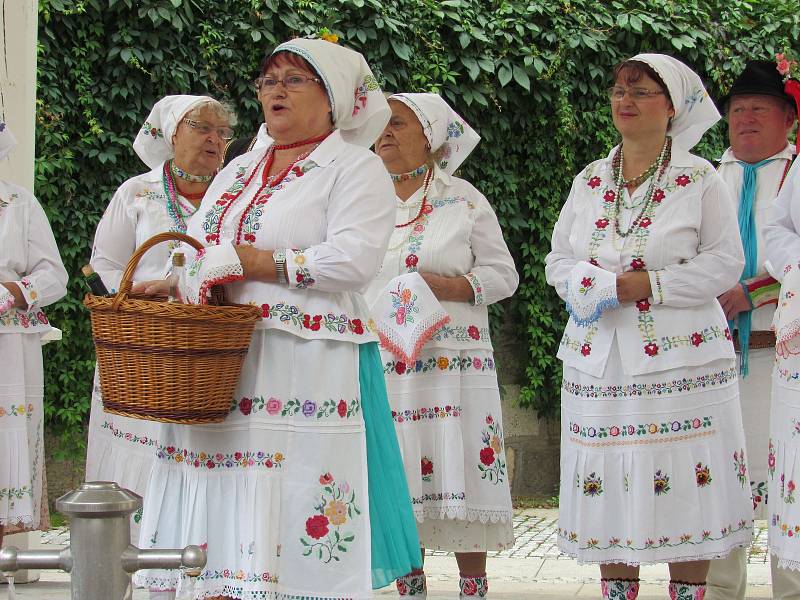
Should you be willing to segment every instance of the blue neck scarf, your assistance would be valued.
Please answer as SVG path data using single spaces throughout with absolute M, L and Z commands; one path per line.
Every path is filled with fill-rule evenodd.
M 745 257 L 745 265 L 739 282 L 752 278 L 756 274 L 758 267 L 757 261 L 758 257 L 757 236 L 754 211 L 753 209 L 755 200 L 758 169 L 776 159 L 767 159 L 754 163 L 739 162 L 743 169 L 743 177 L 738 214 L 738 224 Z M 740 372 L 743 378 L 748 376 L 749 345 L 752 311 L 741 311 L 736 318 L 740 348 Z M 730 327 L 733 328 L 733 323 L 729 322 Z

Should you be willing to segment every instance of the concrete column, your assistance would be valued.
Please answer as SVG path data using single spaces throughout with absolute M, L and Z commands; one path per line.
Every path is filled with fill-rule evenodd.
M 0 161 L 0 178 L 11 182 L 33 191 L 34 177 L 36 75 L 36 53 L 38 18 L 37 0 L 0 0 L 0 116 L 7 123 L 19 143 L 7 159 Z M 24 533 L 6 536 L 2 545 L 13 545 L 23 549 L 29 548 L 39 539 L 37 534 Z M 38 580 L 40 572 L 30 570 L 18 572 L 15 581 L 21 583 Z

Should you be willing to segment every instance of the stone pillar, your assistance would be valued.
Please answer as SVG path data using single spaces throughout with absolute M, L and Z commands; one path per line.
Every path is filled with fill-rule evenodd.
M 9 157 L 0 162 L 0 178 L 11 182 L 33 191 L 34 177 L 36 74 L 36 54 L 38 19 L 37 0 L 0 0 L 0 117 L 7 122 L 18 143 Z M 24 533 L 4 537 L 2 545 L 13 545 L 23 549 L 29 548 L 38 541 L 38 534 Z M 38 580 L 39 571 L 28 570 L 18 572 L 14 581 L 22 583 Z

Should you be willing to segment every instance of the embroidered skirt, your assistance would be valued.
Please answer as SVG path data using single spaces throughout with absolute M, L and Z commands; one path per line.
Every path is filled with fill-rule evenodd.
M 769 520 L 769 543 L 771 552 L 777 560 L 779 568 L 800 570 L 800 490 L 800 436 L 800 360 L 794 356 L 787 361 L 777 361 L 773 378 L 770 438 L 767 464 L 768 468 Z
M 6 533 L 45 528 L 49 525 L 41 507 L 47 503 L 45 488 L 43 484 L 44 458 L 43 423 L 43 370 L 40 334 L 2 333 L 0 337 L 0 525 L 7 529 Z
M 505 452 L 500 399 L 492 351 L 449 350 L 440 348 L 426 348 L 413 365 L 400 362 L 390 352 L 382 351 L 388 393 L 421 541 L 425 548 L 464 552 L 499 550 L 513 546 L 512 509 Z
M 134 419 L 104 412 L 97 370 L 95 373 L 91 403 L 86 464 L 86 481 L 112 481 L 144 497 L 146 495 L 147 483 L 155 455 L 156 435 L 159 426 L 158 422 Z M 142 513 L 138 511 L 131 519 L 131 539 L 137 540 Z
M 630 565 L 723 558 L 734 548 L 746 545 L 751 541 L 753 513 L 734 360 L 722 359 L 700 367 L 677 369 L 633 377 L 624 373 L 615 341 L 603 377 L 595 378 L 565 365 L 562 392 L 561 474 L 558 543 L 560 549 L 582 563 L 624 563 Z
M 164 548 L 198 544 L 207 548 L 208 562 L 193 591 L 194 599 L 222 595 L 244 600 L 371 598 L 371 536 L 365 425 L 362 403 L 372 401 L 360 393 L 360 348 L 356 344 L 325 340 L 306 340 L 274 329 L 255 331 L 230 414 L 224 423 L 204 426 L 161 425 L 158 436 L 157 452 L 145 500 L 139 547 Z M 135 582 L 148 588 L 166 590 L 184 586 L 177 572 L 151 570 L 137 573 Z M 387 490 L 393 505 L 379 508 L 400 513 L 409 506 L 406 489 Z M 411 536 L 395 531 L 395 540 L 411 539 L 407 544 L 418 557 L 417 541 L 412 529 Z M 380 565 L 381 571 L 395 577 L 414 565 L 408 561 L 393 572 L 391 566 Z M 388 408 L 384 406 L 381 412 L 388 421 Z

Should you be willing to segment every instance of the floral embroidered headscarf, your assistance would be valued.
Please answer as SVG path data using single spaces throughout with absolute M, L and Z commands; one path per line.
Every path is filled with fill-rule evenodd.
M 334 126 L 341 132 L 342 140 L 367 148 L 372 145 L 387 123 L 391 115 L 388 104 L 367 62 L 359 52 L 323 39 L 296 38 L 280 44 L 272 53 L 287 51 L 299 55 L 313 67 L 323 81 L 331 107 Z
M 146 120 L 140 129 L 133 143 L 133 147 L 140 159 L 152 169 L 158 167 L 167 160 L 173 158 L 175 153 L 172 138 L 182 118 L 193 108 L 202 102 L 213 101 L 209 96 L 177 95 L 168 95 L 156 102 Z
M 668 88 L 675 112 L 668 133 L 672 138 L 673 144 L 684 150 L 688 151 L 698 143 L 705 132 L 722 118 L 698 75 L 683 63 L 668 55 L 643 53 L 637 55 L 628 60 L 646 63 L 656 71 Z
M 16 144 L 17 141 L 4 121 L 0 121 L 0 160 L 5 159 Z
M 390 96 L 388 100 L 397 100 L 409 107 L 416 115 L 433 152 L 442 149 L 436 165 L 450 175 L 458 168 L 477 145 L 481 138 L 438 94 L 430 93 L 400 93 Z

